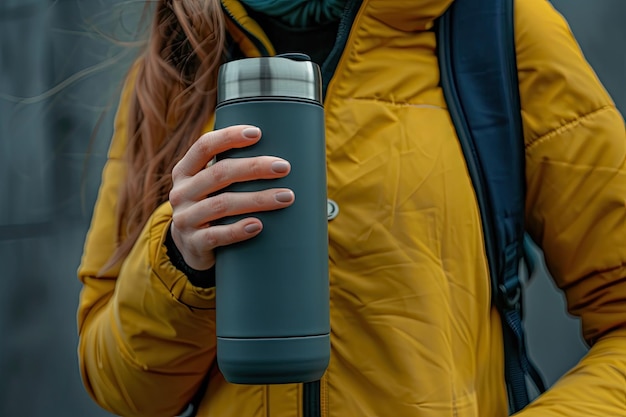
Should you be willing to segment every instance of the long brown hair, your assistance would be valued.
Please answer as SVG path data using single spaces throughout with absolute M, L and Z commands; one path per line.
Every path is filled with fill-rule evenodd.
M 103 270 L 121 261 L 127 256 L 152 212 L 167 199 L 172 183 L 171 172 L 173 167 L 200 135 L 209 117 L 215 109 L 217 72 L 223 57 L 225 38 L 225 24 L 219 0 L 159 0 L 156 5 L 147 47 L 137 64 L 133 95 L 129 108 L 128 143 L 125 156 L 127 167 L 125 180 L 120 190 L 117 212 L 118 247 Z

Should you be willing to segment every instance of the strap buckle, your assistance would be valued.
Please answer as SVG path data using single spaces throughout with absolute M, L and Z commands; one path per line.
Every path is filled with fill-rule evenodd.
M 498 285 L 498 293 L 497 298 L 502 307 L 508 310 L 513 309 L 517 309 L 520 305 L 521 298 L 522 294 L 522 289 L 519 280 L 516 285 L 509 289 L 503 284 Z

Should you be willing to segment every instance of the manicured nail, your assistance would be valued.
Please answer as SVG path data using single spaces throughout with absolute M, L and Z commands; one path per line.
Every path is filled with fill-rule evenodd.
M 249 224 L 244 227 L 245 232 L 251 234 L 256 232 L 260 230 L 261 229 L 260 225 L 256 223 L 251 223 L 253 224 Z
M 292 201 L 294 197 L 293 192 L 289 191 L 283 191 L 285 192 L 280 192 L 275 194 L 275 200 L 278 202 L 283 203 L 287 203 Z
M 284 173 L 289 171 L 290 167 L 289 163 L 285 161 L 276 161 L 271 164 L 272 171 L 276 173 Z
M 253 139 L 257 138 L 260 134 L 260 129 L 257 127 L 248 127 L 250 128 L 245 128 L 242 132 L 243 137 L 249 139 Z

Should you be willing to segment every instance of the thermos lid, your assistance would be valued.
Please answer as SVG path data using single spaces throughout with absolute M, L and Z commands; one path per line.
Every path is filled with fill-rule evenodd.
M 308 55 L 297 53 L 269 57 L 247 58 L 226 63 L 220 67 L 218 77 L 218 89 L 217 106 L 229 101 L 261 97 L 277 97 L 310 100 L 322 104 L 322 86 L 320 69 L 318 65 L 311 61 Z

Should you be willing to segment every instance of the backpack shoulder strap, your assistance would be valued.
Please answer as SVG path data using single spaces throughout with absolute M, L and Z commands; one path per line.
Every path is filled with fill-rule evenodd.
M 527 357 L 522 323 L 521 300 L 522 288 L 519 276 L 519 264 L 523 256 L 524 224 L 525 177 L 524 145 L 518 85 L 513 20 L 514 0 L 455 0 L 450 8 L 439 20 L 437 26 L 437 39 L 442 88 L 466 161 L 480 209 L 486 251 L 489 265 L 493 302 L 498 309 L 502 318 L 505 353 L 505 373 L 511 411 L 516 412 L 529 403 L 529 397 L 526 382 L 526 375 L 531 377 L 540 391 L 544 390 L 541 378 Z

